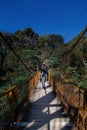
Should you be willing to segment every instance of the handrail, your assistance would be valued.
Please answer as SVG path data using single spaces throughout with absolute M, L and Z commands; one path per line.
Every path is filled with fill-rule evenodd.
M 12 87 L 7 90 L 4 91 L 0 93 L 0 98 L 6 95 L 7 94 L 9 94 L 9 92 L 14 90 L 16 87 L 16 85 Z
M 81 88 L 77 85 L 72 83 L 73 82 L 67 82 L 67 80 L 63 80 L 63 79 L 58 81 L 55 77 L 54 79 L 53 77 L 50 73 L 48 77 L 50 84 L 52 84 L 51 87 L 52 85 L 57 93 L 59 91 L 61 95 L 63 98 L 63 100 L 65 96 L 65 101 L 70 105 L 73 107 L 77 108 L 82 107 L 84 107 L 84 93 L 85 90 Z M 74 98 L 76 98 L 75 102 L 73 104 Z M 70 93 L 71 88 L 72 90 Z M 83 103 L 82 101 L 83 98 Z M 78 92 L 77 90 L 78 88 Z M 81 96 L 82 94 L 83 96 Z
M 52 83 L 53 88 L 54 86 L 54 90 L 55 90 L 59 100 L 61 102 L 64 104 L 64 110 L 70 114 L 73 118 L 76 124 L 76 127 L 80 128 L 82 130 L 82 129 L 86 130 L 86 126 L 87 122 L 86 124 L 87 114 L 87 95 L 86 97 L 87 93 L 87 88 L 86 90 L 79 87 L 75 84 L 70 83 L 69 85 L 69 82 L 64 82 L 68 80 L 62 81 L 64 80 L 59 81 L 53 78 L 51 74 L 49 74 L 48 78 L 49 77 L 50 84 Z M 69 88 L 71 84 L 74 89 L 75 87 L 74 91 L 73 91 L 70 93 L 66 93 L 66 91 L 68 91 L 73 88 L 66 89 L 68 84 Z M 78 87 L 78 91 L 76 90 Z M 56 81 L 53 81 L 54 80 Z M 65 85 L 67 86 L 64 86 Z
M 4 128 L 4 124 L 8 124 L 9 127 L 8 130 L 13 130 L 14 128 L 14 122 L 15 114 L 15 110 L 20 104 L 21 103 L 27 98 L 27 100 L 32 93 L 31 92 L 31 88 L 33 88 L 32 91 L 33 93 L 33 90 L 36 84 L 39 74 L 38 71 L 34 76 L 34 74 L 30 76 L 29 80 L 27 81 L 23 84 L 22 85 L 20 84 L 12 86 L 11 88 L 0 93 L 0 103 L 3 103 L 1 104 L 0 105 L 0 112 L 1 110 L 0 114 L 1 118 L 0 116 L 0 126 L 2 123 L 3 127 L 3 130 L 5 130 Z M 7 122 L 9 123 L 4 123 L 4 121 Z M 5 119 L 5 115 L 6 117 L 8 119 Z M 24 94 L 25 93 L 27 94 Z
M 9 92 L 14 90 L 17 86 L 18 85 L 13 85 L 12 87 L 2 92 L 0 92 L 0 98 L 4 96 L 9 93 Z M 28 81 L 33 78 L 34 74 L 32 74 L 29 79 Z

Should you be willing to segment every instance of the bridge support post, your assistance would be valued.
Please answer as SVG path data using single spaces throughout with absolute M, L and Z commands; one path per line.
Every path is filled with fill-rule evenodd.
M 14 102 L 13 91 L 10 91 L 8 96 L 10 108 L 9 123 L 9 130 L 14 130 Z

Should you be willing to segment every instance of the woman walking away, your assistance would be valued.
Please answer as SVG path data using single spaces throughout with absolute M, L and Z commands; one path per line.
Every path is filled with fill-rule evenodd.
M 45 82 L 47 79 L 47 73 L 48 75 L 47 69 L 44 63 L 42 63 L 41 68 L 41 75 L 40 75 L 42 83 L 42 86 L 45 90 Z M 46 93 L 46 90 L 45 91 Z

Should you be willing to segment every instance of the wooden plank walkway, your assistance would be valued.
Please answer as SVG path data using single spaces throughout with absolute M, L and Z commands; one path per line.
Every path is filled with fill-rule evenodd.
M 40 81 L 38 81 L 38 82 L 32 96 L 30 100 L 32 102 L 27 106 L 26 110 L 26 114 L 25 117 L 20 124 L 20 130 L 72 130 L 73 128 L 73 123 L 70 119 L 68 114 L 65 113 L 63 109 L 63 105 L 59 102 L 56 96 L 54 91 L 53 91 L 52 87 L 48 86 L 46 86 L 46 89 L 42 88 L 42 85 Z

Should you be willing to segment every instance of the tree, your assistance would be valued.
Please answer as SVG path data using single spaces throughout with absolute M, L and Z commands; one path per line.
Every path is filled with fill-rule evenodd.
M 34 33 L 35 32 L 31 29 L 33 28 L 25 28 L 23 32 L 24 35 L 31 37 L 33 37 Z
M 4 66 L 4 62 L 7 55 L 9 49 L 5 42 L 4 42 L 2 38 L 0 40 L 0 71 L 1 73 L 0 74 L 3 74 Z

